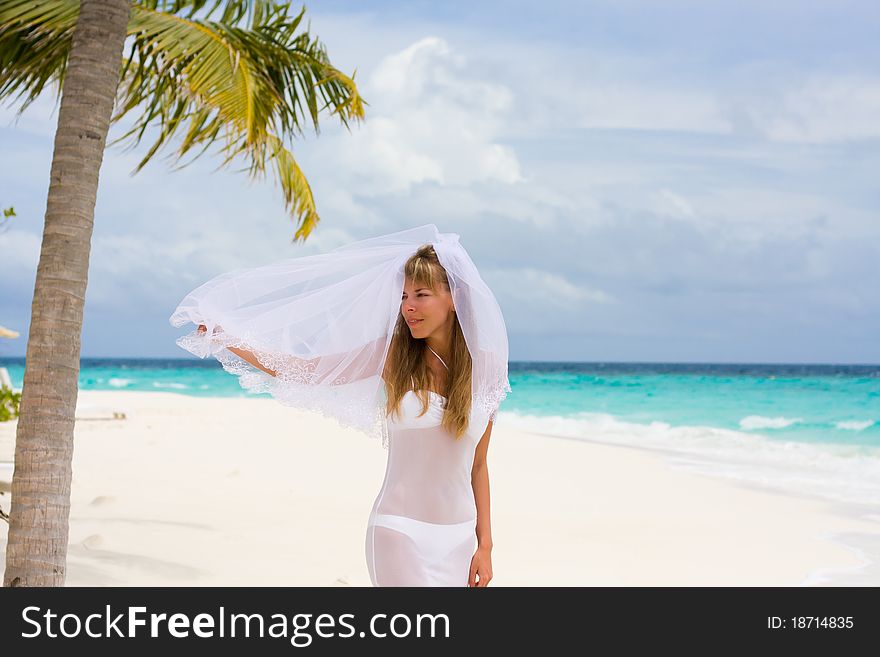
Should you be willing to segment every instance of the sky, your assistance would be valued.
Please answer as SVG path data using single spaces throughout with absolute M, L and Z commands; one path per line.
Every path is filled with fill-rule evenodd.
M 222 272 L 328 250 L 352 241 L 428 223 L 457 234 L 501 305 L 510 339 L 510 361 L 786 363 L 880 363 L 880 40 L 880 7 L 875 2 L 741 1 L 447 2 L 322 2 L 307 4 L 304 27 L 323 42 L 334 65 L 355 80 L 368 105 L 365 122 L 347 130 L 325 112 L 319 136 L 311 131 L 290 146 L 311 184 L 321 221 L 305 245 L 291 243 L 295 227 L 274 180 L 251 181 L 235 167 L 221 171 L 217 148 L 177 173 L 166 149 L 136 176 L 129 175 L 152 141 L 131 152 L 118 145 L 105 152 L 95 216 L 82 342 L 83 357 L 192 357 L 173 342 L 188 329 L 171 327 L 167 320 L 186 293 Z M 49 93 L 17 120 L 8 103 L 0 107 L 0 207 L 14 206 L 17 214 L 0 233 L 0 324 L 22 332 L 17 340 L 0 340 L 0 356 L 24 356 L 46 203 L 57 110 Z

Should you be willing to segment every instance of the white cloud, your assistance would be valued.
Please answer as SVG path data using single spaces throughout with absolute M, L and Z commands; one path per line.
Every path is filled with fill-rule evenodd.
M 587 79 L 580 85 L 574 99 L 574 109 L 577 113 L 577 127 L 589 129 L 601 128 L 612 129 L 666 130 L 689 132 L 726 133 L 731 130 L 729 121 L 724 117 L 716 99 L 710 93 L 694 89 L 661 87 L 653 87 L 640 82 L 625 79 L 617 82 Z
M 690 202 L 683 196 L 667 189 L 661 189 L 657 194 L 661 203 L 661 209 L 667 209 L 668 214 L 675 217 L 681 217 L 689 219 L 695 218 L 696 214 Z
M 511 184 L 523 181 L 518 160 L 512 148 L 497 141 L 506 116 L 512 109 L 513 97 L 507 86 L 482 79 L 471 70 L 466 59 L 441 38 L 426 36 L 399 52 L 387 56 L 379 64 L 361 91 L 369 103 L 367 121 L 348 132 L 341 130 L 324 137 L 314 148 L 322 166 L 332 167 L 351 189 L 364 197 L 406 193 L 418 183 L 433 183 L 445 187 L 492 181 Z
M 507 267 L 484 267 L 480 273 L 498 300 L 503 310 L 509 333 L 527 333 L 532 334 L 557 331 L 561 329 L 576 331 L 584 330 L 591 325 L 593 316 L 604 316 L 608 314 L 608 305 L 617 303 L 616 299 L 602 290 L 591 288 L 575 282 L 557 271 L 528 266 L 511 266 Z M 602 313 L 590 312 L 596 304 L 604 305 Z
M 874 138 L 880 137 L 880 78 L 858 75 L 835 75 L 823 74 L 810 77 L 801 85 L 785 91 L 773 114 L 756 120 L 764 126 L 766 134 L 772 139 L 786 141 L 824 142 Z
M 482 273 L 485 278 L 492 281 L 491 288 L 503 291 L 508 298 L 532 301 L 536 306 L 547 303 L 572 311 L 583 308 L 587 303 L 611 303 L 615 300 L 604 291 L 573 284 L 564 276 L 555 272 L 528 267 L 512 268 L 487 269 Z
M 460 41 L 467 50 L 469 59 L 480 64 L 480 68 L 493 80 L 505 81 L 515 97 L 515 111 L 508 113 L 503 129 L 504 136 L 527 139 L 546 134 L 574 134 L 582 130 L 632 130 L 727 134 L 733 130 L 722 97 L 713 87 L 692 79 L 678 79 L 675 70 L 685 62 L 673 56 L 563 43 L 529 42 L 494 39 L 466 33 Z

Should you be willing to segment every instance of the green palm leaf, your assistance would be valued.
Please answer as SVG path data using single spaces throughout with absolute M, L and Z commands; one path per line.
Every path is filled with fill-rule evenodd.
M 197 157 L 220 139 L 224 154 L 221 168 L 240 155 L 248 159 L 251 177 L 264 176 L 269 164 L 283 187 L 285 206 L 299 224 L 293 240 L 306 239 L 319 220 L 309 184 L 285 142 L 303 134 L 302 127 L 309 119 L 319 134 L 319 113 L 327 108 L 348 128 L 350 119 L 363 120 L 365 104 L 353 79 L 332 67 L 323 45 L 306 32 L 297 33 L 306 8 L 293 18 L 288 15 L 289 3 L 254 1 L 214 2 L 211 8 L 206 1 L 166 2 L 151 0 L 133 3 L 125 56 L 112 123 L 139 111 L 130 128 L 108 146 L 130 139 L 130 149 L 139 145 L 149 125 L 158 127 L 158 136 L 133 172 L 137 174 L 172 137 L 182 135 L 174 156 L 179 161 L 195 147 Z M 59 82 L 59 95 L 79 6 L 78 0 L 5 0 L 0 5 L 0 101 L 13 94 L 25 97 L 20 113 L 34 100 L 51 80 Z M 224 11 L 218 22 L 207 19 L 221 4 Z M 201 9 L 207 11 L 202 18 L 194 17 Z

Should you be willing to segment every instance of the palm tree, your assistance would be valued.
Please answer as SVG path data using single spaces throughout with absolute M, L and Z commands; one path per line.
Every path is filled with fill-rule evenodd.
M 354 82 L 331 65 L 324 47 L 306 32 L 295 35 L 305 10 L 291 18 L 288 4 L 263 0 L 217 0 L 209 10 L 207 0 L 3 0 L 0 4 L 0 101 L 16 92 L 24 101 L 19 113 L 38 97 L 48 82 L 57 82 L 60 103 L 43 236 L 33 300 L 17 436 L 4 586 L 62 586 L 65 582 L 74 419 L 78 387 L 80 343 L 92 229 L 100 168 L 110 125 L 136 109 L 141 112 L 131 129 L 108 146 L 129 138 L 136 147 L 149 124 L 159 127 L 159 135 L 133 173 L 137 173 L 178 130 L 186 128 L 176 155 L 178 160 L 196 146 L 202 147 L 196 157 L 222 136 L 225 166 L 239 154 L 248 159 L 251 177 L 258 177 L 270 164 L 283 189 L 285 205 L 299 225 L 293 239 L 305 241 L 319 220 L 309 185 L 284 140 L 301 135 L 307 112 L 318 133 L 318 113 L 329 106 L 347 128 L 349 119 L 363 120 L 365 105 Z M 216 22 L 210 16 L 222 5 L 222 14 Z

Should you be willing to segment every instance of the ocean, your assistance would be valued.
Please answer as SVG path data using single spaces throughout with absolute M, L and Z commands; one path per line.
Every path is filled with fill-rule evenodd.
M 754 486 L 845 503 L 873 506 L 880 504 L 880 365 L 511 362 L 508 369 L 512 391 L 502 405 L 497 424 L 557 438 L 627 446 L 663 452 L 672 466 L 729 478 Z M 247 391 L 213 359 L 83 359 L 78 383 L 82 390 L 162 391 L 191 396 L 268 396 Z M 7 368 L 15 388 L 23 386 L 24 358 L 0 358 L 0 366 Z

